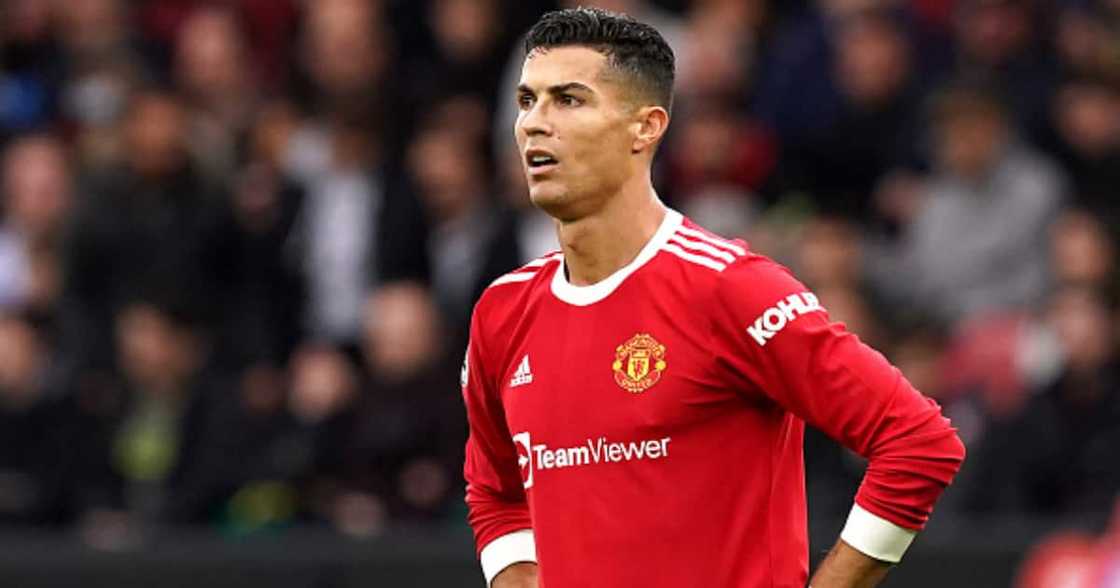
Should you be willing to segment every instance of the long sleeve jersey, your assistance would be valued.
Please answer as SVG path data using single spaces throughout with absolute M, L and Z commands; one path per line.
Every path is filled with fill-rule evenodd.
M 818 299 L 779 264 L 749 251 L 743 241 L 720 239 L 670 209 L 654 236 L 630 264 L 593 286 L 576 286 L 567 281 L 562 253 L 545 256 L 493 282 L 475 308 L 462 382 L 470 429 L 465 466 L 469 519 L 487 580 L 514 561 L 537 561 L 541 585 L 550 588 L 683 588 L 804 588 L 808 577 L 808 543 L 802 446 L 806 421 L 870 461 L 842 538 L 858 550 L 885 561 L 897 561 L 964 460 L 964 446 L 936 403 L 918 393 L 886 359 L 830 319 Z

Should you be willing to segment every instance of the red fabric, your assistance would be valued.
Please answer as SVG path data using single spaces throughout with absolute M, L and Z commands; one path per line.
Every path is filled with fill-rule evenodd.
M 464 394 L 470 426 L 465 469 L 470 520 L 479 550 L 500 535 L 531 526 L 536 537 L 542 585 L 558 588 L 589 585 L 608 588 L 694 586 L 804 588 L 809 574 L 802 440 L 806 419 L 869 460 L 869 469 L 855 500 L 866 510 L 907 528 L 919 529 L 963 460 L 963 445 L 935 403 L 916 392 L 887 361 L 810 304 L 814 298 L 784 268 L 761 256 L 746 253 L 719 272 L 662 249 L 603 300 L 583 307 L 557 299 L 549 286 L 560 262 L 521 271 L 531 279 L 490 287 L 475 309 Z M 619 354 L 642 333 L 664 348 L 657 380 L 640 391 L 623 388 L 631 356 L 627 355 L 619 377 Z M 767 311 L 793 295 L 799 304 L 788 321 L 760 345 L 749 330 Z M 591 448 L 620 442 L 616 455 L 630 459 L 594 462 Z M 527 354 L 533 381 L 511 386 Z M 633 371 L 656 371 L 656 355 Z

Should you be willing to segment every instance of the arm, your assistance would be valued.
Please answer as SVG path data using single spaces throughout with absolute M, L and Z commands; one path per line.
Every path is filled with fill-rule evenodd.
M 810 584 L 814 588 L 872 588 L 878 585 L 886 575 L 891 564 L 871 558 L 840 540 L 836 544 L 819 567 Z
M 868 459 L 869 465 L 841 538 L 846 545 L 875 560 L 897 564 L 917 532 L 924 526 L 937 499 L 959 469 L 965 449 L 938 405 L 915 390 L 888 361 L 838 324 L 830 322 L 814 296 L 784 268 L 764 258 L 754 257 L 728 268 L 718 291 L 712 328 L 721 368 L 735 387 L 766 398 L 818 428 L 842 444 Z M 832 573 L 849 558 L 833 559 L 826 571 Z
M 538 588 L 537 564 L 533 563 L 522 562 L 513 564 L 507 567 L 496 576 L 491 584 L 491 588 Z
M 469 512 L 468 520 L 474 532 L 477 550 L 488 585 L 497 588 L 522 575 L 513 571 L 499 584 L 496 579 L 500 572 L 519 562 L 536 562 L 536 554 L 529 513 L 518 461 L 518 454 L 508 429 L 502 403 L 488 371 L 492 367 L 487 360 L 491 357 L 485 348 L 477 308 L 471 324 L 471 339 L 462 371 L 463 396 L 466 407 L 469 430 L 463 474 L 467 482 L 466 497 Z M 520 588 L 524 584 L 511 583 L 507 588 Z

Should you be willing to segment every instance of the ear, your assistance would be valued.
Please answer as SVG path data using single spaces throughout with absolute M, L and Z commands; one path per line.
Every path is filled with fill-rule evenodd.
M 668 128 L 670 116 L 664 107 L 656 106 L 647 106 L 638 109 L 635 116 L 635 122 L 633 126 L 635 130 L 631 148 L 633 153 L 638 153 L 656 147 Z

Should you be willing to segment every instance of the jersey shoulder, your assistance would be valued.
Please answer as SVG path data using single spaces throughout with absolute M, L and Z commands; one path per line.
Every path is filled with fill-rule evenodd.
M 553 272 L 557 269 L 562 260 L 562 252 L 554 251 L 530 261 L 522 266 L 495 279 L 484 291 L 476 304 L 474 311 L 476 324 L 488 333 L 500 332 L 512 322 L 522 315 L 531 302 L 549 287 L 549 282 Z
M 716 299 L 733 300 L 738 304 L 756 305 L 766 302 L 777 293 L 793 289 L 804 290 L 787 267 L 766 256 L 751 250 L 747 242 L 741 239 L 726 238 L 710 231 L 686 218 L 661 249 L 675 256 L 692 286 L 711 293 Z
M 751 250 L 747 242 L 742 239 L 725 237 L 708 230 L 685 216 L 678 227 L 668 236 L 661 249 L 671 255 L 676 264 L 694 284 L 700 281 L 716 286 L 724 282 L 744 279 L 746 274 L 782 267 L 770 259 Z

